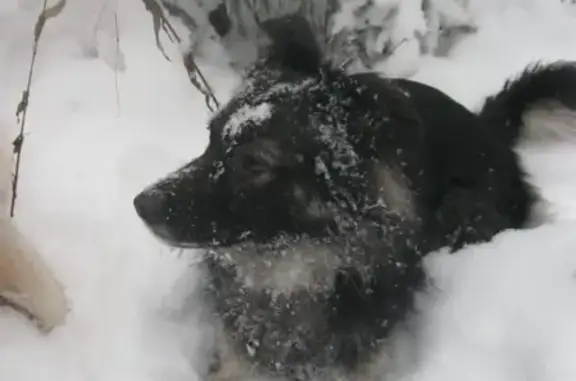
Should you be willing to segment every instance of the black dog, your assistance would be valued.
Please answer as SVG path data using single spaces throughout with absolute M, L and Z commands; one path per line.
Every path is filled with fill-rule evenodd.
M 534 211 L 541 198 L 527 182 L 513 148 L 522 141 L 539 142 L 552 134 L 572 133 L 576 96 L 576 64 L 535 65 L 507 83 L 501 92 L 487 100 L 478 116 L 435 88 L 407 80 L 380 78 L 376 73 L 348 75 L 324 63 L 310 28 L 297 16 L 264 24 L 273 42 L 269 51 L 247 75 L 243 86 L 210 122 L 210 142 L 204 154 L 142 192 L 134 200 L 136 211 L 154 233 L 171 246 L 203 248 L 206 252 L 204 264 L 210 279 L 207 295 L 221 329 L 210 379 L 245 379 L 261 376 L 298 380 L 320 379 L 369 380 L 376 378 L 385 362 L 390 332 L 404 318 L 411 307 L 414 290 L 422 285 L 424 277 L 420 264 L 422 256 L 443 246 L 456 250 L 464 245 L 487 241 L 505 229 L 520 229 L 534 223 Z

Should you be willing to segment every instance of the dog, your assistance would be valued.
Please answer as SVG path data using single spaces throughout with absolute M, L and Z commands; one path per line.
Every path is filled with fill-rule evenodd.
M 12 193 L 11 184 L 11 156 L 5 146 L 0 147 L 0 210 L 2 214 L 0 218 L 0 300 L 26 316 L 34 320 L 41 331 L 47 333 L 57 326 L 64 324 L 68 311 L 68 305 L 64 289 L 31 241 L 21 233 L 15 221 L 9 217 L 8 208 Z M 7 143 L 6 139 L 0 140 Z
M 153 234 L 171 247 L 203 249 L 202 265 L 207 276 L 205 299 L 214 313 L 217 334 L 212 365 L 206 376 L 208 380 L 245 380 L 257 378 L 280 380 L 376 380 L 389 365 L 390 337 L 413 311 L 415 293 L 427 284 L 421 263 L 424 255 L 444 247 L 454 252 L 465 246 L 489 241 L 500 232 L 511 229 L 526 229 L 548 222 L 546 203 L 521 166 L 516 148 L 523 144 L 537 144 L 574 137 L 576 129 L 576 63 L 566 62 L 531 65 L 487 100 L 476 114 L 435 88 L 411 80 L 383 78 L 376 73 L 347 74 L 325 60 L 305 19 L 295 16 L 262 24 L 273 41 L 269 51 L 248 71 L 241 86 L 209 121 L 209 143 L 203 154 L 141 191 L 134 199 L 135 211 Z

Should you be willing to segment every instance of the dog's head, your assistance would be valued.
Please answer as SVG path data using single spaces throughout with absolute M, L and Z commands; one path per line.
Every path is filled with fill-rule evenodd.
M 324 66 L 312 32 L 302 18 L 288 18 L 265 26 L 273 42 L 269 53 L 247 75 L 243 86 L 209 123 L 210 136 L 208 146 L 203 154 L 140 193 L 133 201 L 138 214 L 154 233 L 170 245 L 178 247 L 229 247 L 242 244 L 268 245 L 272 242 L 294 242 L 302 237 L 323 242 L 357 226 L 359 217 L 370 216 L 372 209 L 381 211 L 383 201 L 404 213 L 410 213 L 409 190 L 402 173 L 375 156 L 375 135 L 370 133 L 377 122 L 369 107 L 354 98 L 364 96 L 347 75 Z

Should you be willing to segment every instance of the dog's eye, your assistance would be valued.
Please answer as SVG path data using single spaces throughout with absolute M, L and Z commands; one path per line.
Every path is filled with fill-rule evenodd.
M 245 152 L 240 152 L 233 158 L 232 168 L 234 176 L 238 181 L 237 184 L 243 187 L 250 186 L 260 187 L 269 182 L 272 178 L 272 170 L 269 163 L 255 152 L 243 151 Z
M 256 157 L 252 155 L 242 155 L 245 156 L 241 158 L 240 168 L 239 169 L 248 174 L 254 175 L 258 175 L 269 171 L 269 168 L 260 160 Z

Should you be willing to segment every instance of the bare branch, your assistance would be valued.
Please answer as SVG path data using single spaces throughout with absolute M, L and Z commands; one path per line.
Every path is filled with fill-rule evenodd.
M 219 108 L 219 103 L 216 98 L 210 86 L 200 70 L 199 69 L 193 57 L 192 52 L 188 52 L 184 57 L 184 65 L 188 74 L 188 76 L 191 82 L 205 97 L 205 101 L 206 105 L 211 112 L 215 112 L 216 109 Z
M 157 47 L 168 61 L 171 61 L 165 52 L 161 44 L 159 34 L 161 27 L 172 42 L 175 40 L 181 43 L 181 40 L 177 34 L 175 30 L 168 21 L 165 16 L 162 8 L 159 3 L 156 2 L 156 0 L 143 0 L 146 8 L 151 14 L 153 19 L 153 26 L 155 37 Z
M 197 88 L 205 97 L 205 104 L 212 113 L 219 107 L 219 103 L 206 79 L 199 69 L 194 59 L 192 52 L 188 52 L 183 58 L 184 67 L 187 71 L 189 79 L 193 86 Z M 166 54 L 161 45 L 159 35 L 160 28 L 162 28 L 170 39 L 172 41 L 176 40 L 179 44 L 182 41 L 166 16 L 161 5 L 155 0 L 143 0 L 147 10 L 151 13 L 153 20 L 153 24 L 156 42 L 158 48 L 167 60 L 171 61 Z
M 15 209 L 22 152 L 24 142 L 26 117 L 29 104 L 31 86 L 33 74 L 38 48 L 39 41 L 44 27 L 47 20 L 58 16 L 66 6 L 66 0 L 60 0 L 52 7 L 48 8 L 47 4 L 47 0 L 44 0 L 42 10 L 37 20 L 34 30 L 34 38 L 32 56 L 28 76 L 26 88 L 22 94 L 22 98 L 17 106 L 16 113 L 17 120 L 20 122 L 20 131 L 13 143 L 13 151 L 16 156 L 16 161 L 14 174 L 12 184 L 12 194 L 10 210 L 10 216 L 13 217 Z

